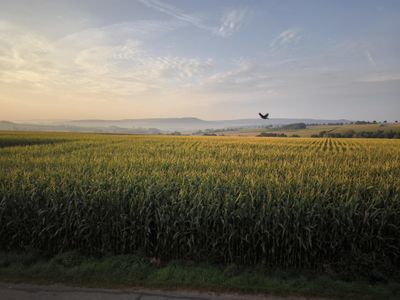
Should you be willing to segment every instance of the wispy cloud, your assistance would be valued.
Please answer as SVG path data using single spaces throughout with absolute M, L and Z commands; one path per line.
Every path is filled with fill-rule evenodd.
M 224 36 L 224 37 L 229 36 L 238 31 L 241 27 L 245 18 L 247 11 L 246 9 L 234 9 L 230 11 L 226 13 L 225 13 L 221 19 L 221 24 L 217 32 L 219 35 Z
M 375 67 L 376 66 L 376 62 L 372 55 L 371 54 L 368 50 L 365 50 L 365 55 L 367 59 L 370 63 L 371 65 Z
M 373 83 L 379 83 L 396 81 L 400 81 L 400 73 L 398 72 L 391 72 L 387 71 L 385 72 L 381 72 L 370 74 L 363 74 L 358 81 L 362 82 Z
M 230 93 L 239 94 L 237 93 L 251 94 L 261 91 L 266 94 L 271 94 L 275 92 L 275 87 L 280 84 L 279 82 L 281 79 L 274 76 L 274 72 L 281 68 L 286 63 L 272 65 L 260 64 L 256 61 L 252 60 L 239 60 L 230 70 L 216 73 L 206 79 L 203 83 L 203 88 L 207 90 L 211 90 L 215 92 Z
M 298 44 L 300 40 L 301 40 L 303 36 L 302 31 L 300 28 L 291 28 L 282 32 L 275 38 L 271 41 L 270 46 L 270 50 L 273 51 L 283 48 L 287 48 L 288 46 L 292 46 Z
M 155 24 L 135 22 L 136 23 L 124 23 L 89 29 L 74 33 L 60 39 L 52 40 L 30 32 L 28 28 L 23 28 L 10 24 L 0 24 L 0 69 L 0 82 L 12 84 L 24 84 L 32 90 L 52 89 L 55 91 L 64 89 L 77 90 L 87 93 L 101 93 L 112 91 L 116 94 L 125 95 L 131 95 L 159 88 L 172 89 L 178 85 L 182 86 L 189 85 L 200 75 L 213 67 L 213 59 L 164 55 L 153 55 L 148 52 L 142 42 L 134 37 L 142 37 L 140 33 L 144 33 L 147 26 L 149 34 L 162 28 L 157 22 Z
M 191 24 L 199 28 L 207 30 L 213 30 L 213 28 L 205 25 L 204 26 L 203 21 L 201 18 L 184 13 L 183 11 L 178 8 L 168 4 L 167 3 L 156 0 L 138 0 L 141 2 L 145 5 L 149 7 L 171 16 L 181 21 L 183 21 Z
M 208 31 L 212 33 L 223 37 L 227 37 L 238 31 L 241 27 L 243 23 L 247 10 L 242 8 L 240 9 L 233 9 L 225 13 L 220 20 L 221 24 L 217 26 L 209 25 L 205 23 L 207 22 L 203 18 L 183 12 L 182 10 L 176 7 L 161 1 L 157 0 L 138 0 L 142 3 L 148 7 L 171 16 L 176 19 L 190 24 L 200 29 Z

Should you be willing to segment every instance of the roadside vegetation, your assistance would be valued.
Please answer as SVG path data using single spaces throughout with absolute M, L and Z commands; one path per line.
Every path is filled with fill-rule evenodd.
M 179 289 L 190 289 L 220 292 L 226 292 L 258 294 L 269 294 L 285 296 L 291 295 L 337 299 L 396 300 L 400 298 L 400 283 L 393 280 L 373 283 L 360 279 L 349 280 L 337 274 L 320 273 L 304 270 L 279 270 L 266 268 L 261 266 L 255 267 L 241 266 L 233 264 L 227 265 L 213 265 L 184 260 L 173 260 L 158 266 L 154 264 L 154 260 L 138 255 L 101 256 L 103 257 L 84 256 L 76 252 L 68 252 L 49 257 L 44 257 L 35 252 L 23 253 L 0 253 L 0 280 L 4 282 L 29 282 L 39 284 L 47 284 L 60 283 L 90 287 L 113 288 L 133 288 L 131 287 L 166 289 L 170 290 Z

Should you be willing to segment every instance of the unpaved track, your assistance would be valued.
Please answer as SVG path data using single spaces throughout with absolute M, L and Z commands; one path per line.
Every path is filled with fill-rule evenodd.
M 44 285 L 18 284 L 0 283 L 0 300 L 53 300 L 57 299 L 68 300 L 229 300 L 294 300 L 305 300 L 309 298 L 297 297 L 285 297 L 250 295 L 226 294 L 219 294 L 202 292 L 176 291 L 172 292 L 159 290 L 135 289 L 128 289 L 120 290 L 70 287 L 62 285 Z

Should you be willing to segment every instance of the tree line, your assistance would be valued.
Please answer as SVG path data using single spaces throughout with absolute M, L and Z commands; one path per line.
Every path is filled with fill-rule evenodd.
M 319 137 L 340 138 L 384 138 L 393 139 L 400 138 L 400 132 L 392 131 L 394 130 L 386 131 L 381 130 L 373 131 L 362 131 L 356 132 L 353 130 L 347 130 L 349 131 L 341 132 L 336 132 L 322 131 L 317 134 L 314 134 L 310 136 L 313 137 Z

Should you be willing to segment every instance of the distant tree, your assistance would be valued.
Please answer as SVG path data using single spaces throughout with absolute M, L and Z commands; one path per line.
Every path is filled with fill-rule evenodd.
M 386 121 L 382 122 L 386 124 L 387 122 L 387 120 L 384 120 Z
M 256 136 L 259 137 L 286 137 L 288 136 L 282 133 L 276 133 L 266 132 L 262 132 L 258 135 Z
M 348 131 L 341 133 L 334 133 L 330 132 L 322 131 L 317 135 L 315 134 L 310 137 L 319 137 L 340 138 L 388 138 L 386 139 L 400 138 L 400 132 L 396 132 L 392 130 L 388 131 L 379 130 L 375 131 L 362 131 L 356 132 L 352 130 L 348 130 Z
M 352 138 L 354 136 L 355 132 L 354 130 L 349 130 L 345 132 L 342 134 L 342 137 L 347 138 Z
M 377 121 L 375 120 L 374 119 L 373 124 L 377 124 Z
M 395 123 L 398 123 L 398 120 L 395 120 Z
M 198 131 L 192 133 L 192 135 L 202 135 L 203 133 L 203 131 L 202 130 L 198 130 Z
M 294 124 L 290 124 L 282 126 L 282 128 L 287 129 L 306 129 L 306 124 L 304 123 L 292 123 Z

